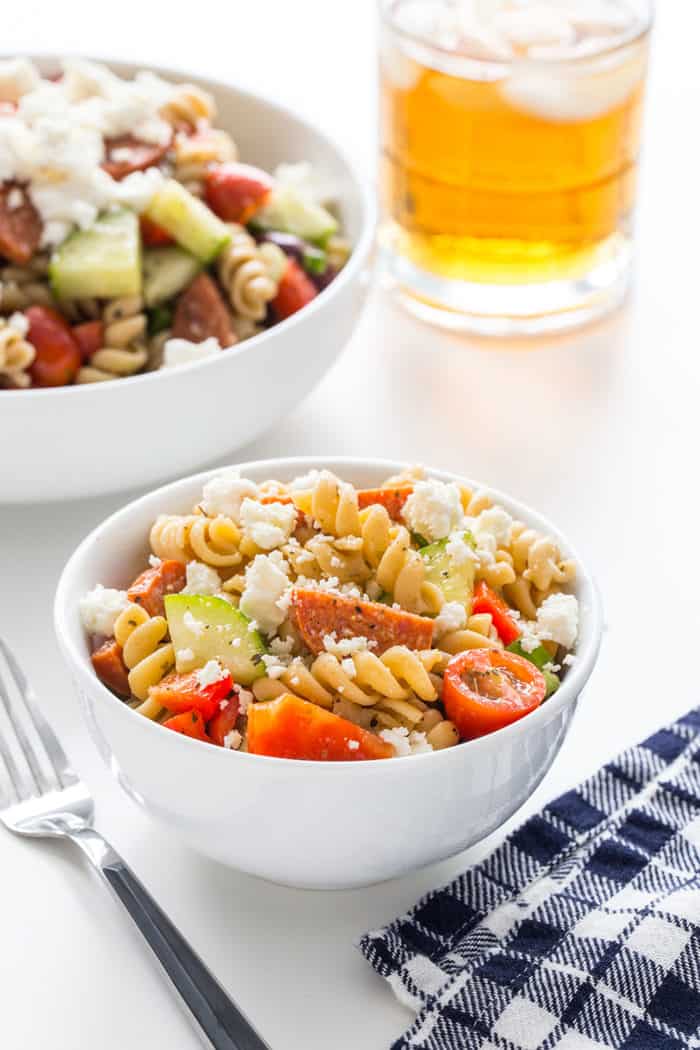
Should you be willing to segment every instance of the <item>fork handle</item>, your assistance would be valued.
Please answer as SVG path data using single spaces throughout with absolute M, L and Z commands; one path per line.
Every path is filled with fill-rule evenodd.
M 270 1050 L 181 934 L 127 865 L 106 840 L 92 829 L 85 828 L 71 833 L 69 837 L 79 846 L 125 908 L 145 939 L 214 1050 Z

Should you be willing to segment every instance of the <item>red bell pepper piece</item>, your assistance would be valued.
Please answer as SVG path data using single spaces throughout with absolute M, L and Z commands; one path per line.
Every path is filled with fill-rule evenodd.
M 180 714 L 192 711 L 200 712 L 205 722 L 209 722 L 220 709 L 220 702 L 228 696 L 232 689 L 232 680 L 229 672 L 222 678 L 206 685 L 201 684 L 196 672 L 184 673 L 172 672 L 158 684 L 149 690 L 149 697 L 174 714 Z
M 478 614 L 485 613 L 491 615 L 495 629 L 506 647 L 520 637 L 521 631 L 511 613 L 510 607 L 482 580 L 477 582 L 474 591 L 472 605 L 472 614 Z
M 212 743 L 211 739 L 206 732 L 204 720 L 200 712 L 192 710 L 175 716 L 169 719 L 163 723 L 164 727 L 186 736 L 206 742 Z

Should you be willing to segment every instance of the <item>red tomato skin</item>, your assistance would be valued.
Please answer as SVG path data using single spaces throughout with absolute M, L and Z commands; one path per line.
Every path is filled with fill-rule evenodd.
M 104 345 L 104 326 L 102 321 L 97 320 L 83 323 L 73 326 L 72 331 L 74 337 L 79 347 L 83 362 L 87 362 L 92 355 Z
M 218 709 L 208 723 L 207 730 L 215 744 L 224 747 L 226 736 L 235 729 L 239 711 L 239 698 L 234 694 L 227 699 L 219 701 Z M 221 703 L 225 703 L 225 707 L 221 708 Z
M 218 217 L 227 222 L 237 222 L 243 224 L 248 223 L 266 202 L 273 186 L 273 180 L 266 172 L 254 166 L 235 162 L 212 166 L 208 171 L 205 180 L 205 196 L 208 204 Z
M 538 707 L 545 698 L 546 684 L 543 674 L 531 663 L 518 655 L 495 649 L 471 649 L 451 659 L 444 674 L 443 687 L 443 703 L 448 718 L 456 725 L 461 739 L 468 740 L 487 735 L 520 719 Z M 471 690 L 462 679 L 466 671 L 485 672 L 495 668 L 503 668 L 515 673 L 518 678 L 531 686 L 531 695 L 526 696 L 511 688 L 509 696 L 496 699 L 483 696 Z
M 199 712 L 192 710 L 179 714 L 165 721 L 162 725 L 166 728 L 192 738 L 205 742 L 212 743 L 211 739 L 206 732 L 204 720 Z
M 30 323 L 26 339 L 35 347 L 36 356 L 30 370 L 33 385 L 40 387 L 53 387 L 67 385 L 73 381 L 82 363 L 80 348 L 69 324 L 56 310 L 46 306 L 36 305 L 31 307 L 24 313 Z
M 272 701 L 254 704 L 248 710 L 248 753 L 300 760 L 337 761 L 377 760 L 394 757 L 394 747 L 380 738 L 333 713 L 291 694 L 284 694 Z
M 272 309 L 279 320 L 283 320 L 291 316 L 309 303 L 318 295 L 318 291 L 311 280 L 299 265 L 293 258 L 289 258 L 278 287 L 277 293 L 271 304 Z
M 472 614 L 487 613 L 492 616 L 494 626 L 501 640 L 506 647 L 520 637 L 521 632 L 507 605 L 482 579 L 475 585 L 472 604 Z
M 167 246 L 175 243 L 170 234 L 156 223 L 145 215 L 141 215 L 140 220 L 140 227 L 143 244 L 147 247 L 158 247 Z
M 220 711 L 220 703 L 231 692 L 232 682 L 230 674 L 216 682 L 203 686 L 198 681 L 195 672 L 184 674 L 172 671 L 160 683 L 149 690 L 149 698 L 159 703 L 173 714 L 182 714 L 192 711 L 198 712 L 207 723 Z

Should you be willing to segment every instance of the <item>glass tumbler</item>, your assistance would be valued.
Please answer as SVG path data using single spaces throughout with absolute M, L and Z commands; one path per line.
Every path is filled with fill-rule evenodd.
M 486 334 L 533 334 L 564 329 L 601 316 L 621 302 L 629 286 L 640 135 L 652 10 L 649 0 L 380 0 L 381 157 L 380 176 L 383 216 L 380 243 L 385 268 L 406 305 L 420 317 L 451 327 Z

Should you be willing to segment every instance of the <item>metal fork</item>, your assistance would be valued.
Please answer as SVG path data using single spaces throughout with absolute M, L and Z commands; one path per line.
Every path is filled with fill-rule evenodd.
M 0 731 L 0 820 L 10 832 L 25 836 L 66 838 L 78 846 L 132 918 L 210 1045 L 217 1050 L 270 1050 L 265 1043 L 116 851 L 92 828 L 94 809 L 91 793 L 72 768 L 54 732 L 44 718 L 25 677 L 9 647 L 0 638 L 0 714 L 6 713 L 7 732 Z

